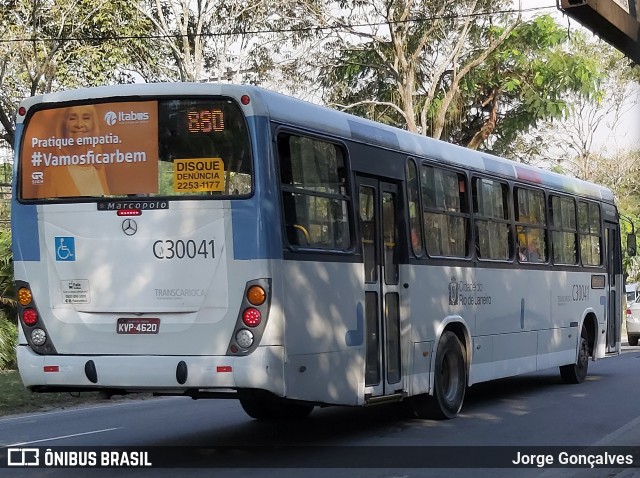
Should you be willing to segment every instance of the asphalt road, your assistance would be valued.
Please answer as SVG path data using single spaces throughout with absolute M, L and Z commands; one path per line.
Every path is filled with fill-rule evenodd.
M 454 456 L 460 467 L 468 465 L 471 454 L 476 453 L 472 463 L 478 463 L 477 453 L 486 446 L 517 447 L 535 451 L 537 447 L 557 447 L 555 451 L 593 445 L 640 446 L 640 347 L 626 347 L 621 356 L 590 363 L 589 375 L 585 383 L 578 385 L 563 385 L 556 369 L 478 385 L 469 389 L 463 410 L 456 420 L 442 421 L 406 419 L 395 404 L 361 409 L 336 407 L 315 410 L 307 421 L 289 423 L 265 423 L 251 420 L 234 400 L 193 400 L 186 398 L 165 398 L 135 401 L 9 417 L 0 419 L 0 454 L 9 448 L 80 447 L 163 447 L 179 467 L 189 467 L 192 456 L 176 447 L 198 447 L 197 463 L 212 468 L 154 469 L 100 469 L 78 468 L 34 469 L 0 468 L 0 477 L 89 477 L 136 476 L 145 477 L 208 476 L 277 478 L 310 477 L 388 478 L 489 476 L 496 477 L 557 477 L 584 476 L 595 477 L 640 476 L 640 469 L 602 469 L 586 470 L 535 468 L 472 469 L 466 468 L 405 468 L 401 466 L 406 458 L 426 459 L 418 454 L 441 453 L 452 455 L 451 449 L 434 447 L 455 447 Z M 233 468 L 220 468 L 220 446 L 242 447 L 237 450 L 225 451 L 225 459 L 231 452 Z M 353 456 L 358 456 L 363 468 L 343 469 L 353 465 Z M 377 468 L 365 468 L 369 459 Z

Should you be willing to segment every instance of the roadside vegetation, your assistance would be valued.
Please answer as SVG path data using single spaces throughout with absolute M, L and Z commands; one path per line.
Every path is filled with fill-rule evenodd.
M 116 395 L 109 397 L 98 392 L 58 393 L 33 393 L 24 387 L 17 370 L 0 370 L 0 417 L 10 415 L 40 412 L 86 406 L 106 404 L 120 401 L 136 399 L 136 400 L 153 398 L 151 394 L 140 393 L 122 396 Z
M 74 407 L 82 404 L 93 403 L 102 403 L 106 401 L 98 392 L 91 392 L 81 393 L 73 395 L 69 393 L 40 394 L 31 392 L 25 388 L 16 370 L 5 370 L 0 372 L 0 416 L 44 411 L 56 408 L 61 408 Z
M 8 225 L 4 225 L 0 227 L 0 370 L 13 370 L 16 366 L 16 359 L 15 350 L 17 343 L 17 318 L 15 310 L 15 293 L 13 283 L 13 270 L 11 246 L 11 232 Z M 3 392 L 5 388 L 0 388 Z M 8 215 L 6 211 L 3 212 Z

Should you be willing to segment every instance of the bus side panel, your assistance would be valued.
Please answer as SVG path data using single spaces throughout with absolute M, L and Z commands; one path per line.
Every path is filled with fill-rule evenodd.
M 588 311 L 592 311 L 597 316 L 598 330 L 596 334 L 596 342 L 602 342 L 600 331 L 606 330 L 605 316 L 606 318 L 606 294 L 604 289 L 591 289 L 591 273 L 583 272 L 555 271 L 550 289 L 551 311 L 551 328 L 555 329 L 555 333 L 540 334 L 539 369 L 575 363 L 577 356 L 577 347 L 581 332 L 580 328 Z M 548 358 L 543 356 L 549 354 Z
M 439 333 L 440 325 L 445 317 L 454 316 L 462 317 L 471 330 L 471 334 L 475 335 L 475 321 L 476 307 L 474 302 L 475 292 L 470 291 L 475 283 L 475 268 L 465 267 L 450 267 L 417 265 L 411 268 L 409 278 L 405 281 L 409 286 L 405 294 L 410 305 L 412 343 L 417 343 L 435 340 Z
M 477 336 L 485 336 L 525 332 L 538 329 L 549 317 L 548 287 L 551 279 L 549 273 L 545 271 L 532 271 L 512 269 L 491 269 L 479 268 L 476 273 L 477 277 L 477 286 L 480 290 L 477 294 L 478 305 L 477 318 Z M 494 354 L 494 358 L 499 359 L 499 353 Z
M 538 348 L 537 369 L 542 370 L 556 366 L 575 363 L 577 351 L 577 337 L 579 333 L 575 327 L 564 327 L 538 331 Z
M 432 377 L 431 366 L 434 342 L 429 340 L 428 342 L 421 342 L 413 343 L 412 358 L 411 368 L 412 372 L 410 383 L 409 395 L 417 395 L 431 392 Z
M 407 378 L 409 395 L 414 395 L 431 392 L 433 362 L 436 346 L 436 341 L 442 331 L 442 324 L 446 317 L 460 317 L 469 328 L 471 335 L 474 335 L 476 307 L 475 302 L 475 294 L 472 290 L 475 282 L 475 268 L 463 267 L 417 264 L 406 266 L 403 270 L 403 282 L 410 287 L 402 289 L 402 304 L 401 315 L 409 317 L 408 332 L 402 342 L 402 347 L 408 351 L 402 355 L 407 359 L 407 364 L 404 368 Z M 473 353 L 472 344 L 464 344 Z
M 13 239 L 12 244 L 13 259 L 14 263 L 20 263 L 24 261 L 36 262 L 40 260 L 39 232 L 38 231 L 38 210 L 36 205 L 24 205 L 19 203 L 14 199 L 11 206 L 12 210 L 12 217 L 11 226 Z
M 364 405 L 364 360 L 362 350 L 355 349 L 353 350 L 337 351 L 314 354 L 303 354 L 289 356 L 285 367 L 285 375 L 287 379 L 286 394 L 288 398 L 331 404 L 344 405 Z
M 337 263 L 313 261 L 283 261 L 282 299 L 285 321 L 286 367 L 286 394 L 290 398 L 337 404 L 362 404 L 364 389 L 364 319 L 363 315 L 364 297 L 363 285 L 364 281 L 362 263 Z
M 477 308 L 476 323 L 476 336 L 470 376 L 470 384 L 535 371 L 538 342 L 537 330 L 549 327 L 550 306 L 548 289 L 551 279 L 551 273 L 547 271 L 479 268 L 476 272 L 475 299 Z

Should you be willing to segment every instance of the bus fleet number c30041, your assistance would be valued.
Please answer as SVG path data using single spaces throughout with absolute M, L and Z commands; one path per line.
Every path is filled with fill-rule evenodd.
M 183 259 L 194 259 L 198 258 L 211 259 L 215 259 L 215 252 L 214 248 L 215 242 L 213 239 L 209 240 L 204 239 L 199 241 L 191 240 L 176 240 L 167 239 L 163 240 L 156 240 L 153 244 L 152 250 L 155 257 L 160 260 Z

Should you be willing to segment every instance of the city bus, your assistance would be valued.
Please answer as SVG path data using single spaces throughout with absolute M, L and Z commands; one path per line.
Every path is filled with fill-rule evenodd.
M 589 361 L 620 352 L 623 285 L 619 218 L 612 192 L 600 186 L 436 140 L 245 84 L 124 84 L 54 93 L 23 100 L 17 113 L 12 211 L 13 250 L 19 321 L 18 367 L 25 386 L 34 392 L 100 391 L 106 394 L 148 393 L 205 398 L 234 398 L 255 419 L 305 418 L 317 406 L 361 406 L 397 402 L 415 417 L 454 418 L 460 411 L 467 388 L 473 384 L 556 367 L 566 383 L 581 383 L 586 377 Z

